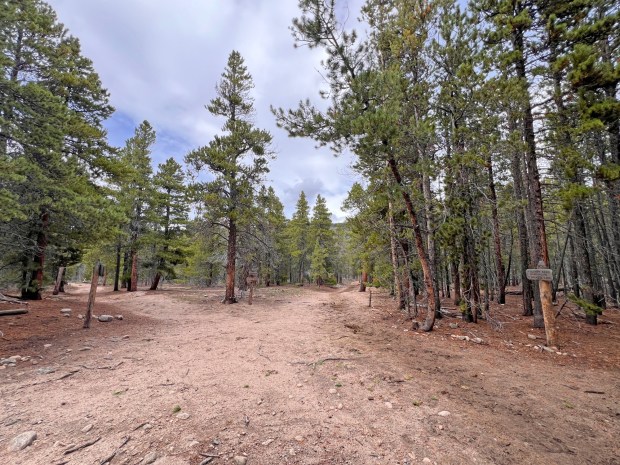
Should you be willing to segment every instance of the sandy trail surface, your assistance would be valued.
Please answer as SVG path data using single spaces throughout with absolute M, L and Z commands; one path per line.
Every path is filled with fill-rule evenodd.
M 100 291 L 95 313 L 123 314 L 124 319 L 106 323 L 93 321 L 91 330 L 83 330 L 77 316 L 86 299 L 87 286 L 77 285 L 63 298 L 47 300 L 22 317 L 4 317 L 1 322 L 0 357 L 19 355 L 27 359 L 0 370 L 0 464 L 102 464 L 113 454 L 110 464 L 184 465 L 242 463 L 245 455 L 248 464 L 620 464 L 620 371 L 613 361 L 595 368 L 570 357 L 530 350 L 508 350 L 517 343 L 490 334 L 483 344 L 454 339 L 452 333 L 468 334 L 459 319 L 444 319 L 431 335 L 408 330 L 410 325 L 385 296 L 377 295 L 374 308 L 368 308 L 368 295 L 357 292 L 353 286 L 338 289 L 289 287 L 258 289 L 251 307 L 245 301 L 227 306 L 220 303 L 222 291 L 173 288 L 155 292 L 115 293 Z M 12 438 L 26 431 L 37 432 L 35 443 L 19 451 L 8 451 Z M 48 332 L 12 341 L 12 331 L 48 323 Z M 617 323 L 601 330 L 618 340 Z M 62 318 L 58 309 L 72 307 L 72 317 Z

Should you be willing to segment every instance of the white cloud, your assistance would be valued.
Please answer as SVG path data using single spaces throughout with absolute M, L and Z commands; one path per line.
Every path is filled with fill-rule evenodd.
M 340 204 L 353 180 L 350 169 L 351 156 L 334 158 L 327 149 L 316 150 L 313 141 L 287 138 L 286 132 L 276 128 L 269 106 L 295 107 L 298 101 L 307 97 L 318 101 L 318 90 L 323 84 L 319 73 L 321 54 L 319 50 L 294 49 L 289 27 L 298 10 L 296 1 L 251 0 L 77 0 L 48 0 L 70 32 L 79 38 L 85 55 L 92 59 L 118 113 L 109 124 L 111 138 L 118 142 L 132 133 L 134 125 L 145 119 L 152 123 L 159 135 L 155 156 L 155 163 L 172 156 L 181 161 L 189 148 L 206 145 L 223 123 L 212 118 L 204 106 L 214 95 L 214 89 L 231 50 L 236 49 L 241 53 L 255 82 L 256 123 L 258 127 L 271 130 L 278 153 L 268 177 L 290 214 L 299 193 L 291 191 L 316 182 L 320 192 L 306 192 L 312 204 L 317 193 L 323 194 L 336 218 L 343 218 Z M 361 0 L 356 0 L 350 5 L 349 25 L 354 25 Z

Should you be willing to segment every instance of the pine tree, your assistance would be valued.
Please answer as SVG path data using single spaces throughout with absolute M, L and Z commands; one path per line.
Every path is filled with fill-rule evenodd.
M 156 134 L 149 122 L 145 120 L 135 129 L 134 136 L 127 140 L 126 144 L 121 153 L 121 158 L 126 167 L 126 171 L 121 181 L 121 193 L 122 203 L 125 207 L 129 223 L 127 224 L 128 240 L 127 248 L 124 255 L 123 276 L 127 290 L 133 292 L 137 290 L 138 278 L 138 257 L 142 236 L 147 232 L 147 218 L 146 214 L 154 196 L 152 180 L 151 152 L 156 139 Z
M 228 230 L 227 244 L 226 287 L 224 302 L 229 304 L 237 301 L 235 293 L 238 223 L 244 220 L 253 207 L 254 190 L 268 171 L 269 146 L 273 137 L 266 131 L 255 128 L 252 122 L 254 107 L 251 93 L 253 82 L 242 57 L 237 51 L 233 51 L 229 56 L 227 65 L 216 88 L 217 95 L 206 107 L 212 115 L 224 118 L 223 135 L 219 135 L 207 146 L 196 149 L 186 156 L 186 161 L 196 172 L 205 168 L 216 176 L 214 181 L 195 185 L 196 189 L 202 193 L 208 216 L 212 223 L 218 223 Z
M 4 237 L 12 237 L 3 261 L 21 268 L 22 297 L 40 299 L 49 251 L 59 254 L 57 262 L 81 255 L 81 250 L 111 227 L 106 221 L 114 216 L 102 182 L 95 183 L 94 179 L 108 177 L 114 169 L 101 123 L 112 113 L 107 94 L 89 60 L 81 55 L 79 41 L 68 34 L 50 7 L 40 0 L 26 0 L 18 2 L 4 2 L 0 8 L 0 58 L 0 167 L 0 198 L 6 201 L 0 205 L 1 231 Z
M 287 230 L 287 234 L 291 258 L 294 260 L 295 274 L 293 274 L 293 263 L 291 266 L 290 280 L 293 282 L 298 282 L 303 285 L 306 271 L 308 267 L 308 256 L 311 252 L 310 237 L 309 205 L 307 201 L 305 193 L 301 191 L 296 204 L 296 209 L 291 220 L 288 225 Z
M 286 218 L 284 214 L 284 206 L 276 194 L 272 187 L 261 186 L 257 199 L 258 221 L 257 229 L 260 233 L 259 246 L 259 262 L 262 268 L 262 272 L 260 277 L 267 287 L 274 283 L 278 285 L 287 279 L 285 262 L 287 255 L 286 230 Z
M 189 216 L 189 204 L 186 193 L 185 178 L 181 165 L 172 158 L 168 158 L 164 163 L 158 165 L 158 171 L 153 178 L 154 194 L 151 204 L 149 214 L 150 220 L 155 227 L 154 233 L 155 251 L 154 259 L 156 271 L 150 290 L 156 290 L 162 276 L 174 278 L 175 274 L 174 267 L 186 261 L 187 249 L 186 227 Z
M 333 267 L 329 257 L 333 255 L 335 250 L 334 243 L 334 236 L 332 226 L 331 214 L 327 207 L 325 198 L 318 194 L 313 210 L 312 218 L 310 222 L 309 237 L 309 243 L 314 245 L 311 257 L 311 274 L 314 281 L 319 285 L 324 283 Z

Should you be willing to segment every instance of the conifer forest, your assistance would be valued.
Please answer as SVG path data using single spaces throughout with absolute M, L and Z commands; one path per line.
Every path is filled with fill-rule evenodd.
M 188 117 L 126 110 L 131 99 L 155 84 L 132 76 L 119 48 L 111 91 L 87 51 L 97 51 L 118 32 L 129 49 L 141 43 L 135 62 L 154 60 L 159 70 L 175 58 L 152 49 L 140 29 L 168 38 L 168 29 L 148 24 L 165 2 L 125 3 L 141 12 L 120 30 L 101 12 L 121 7 L 119 2 L 84 2 L 79 11 L 98 8 L 104 33 L 91 32 L 87 48 L 62 21 L 74 0 L 0 0 L 0 443 L 0 463 L 31 464 L 373 464 L 614 464 L 620 456 L 620 149 L 620 4 L 607 0 L 298 0 L 281 7 L 276 1 L 180 2 L 163 24 L 177 29 L 178 53 L 194 45 L 205 53 L 191 58 L 217 78 L 211 82 L 187 69 L 188 83 L 152 88 L 153 95 L 185 95 L 197 79 L 209 98 L 178 100 Z M 195 37 L 174 11 L 196 17 L 202 32 Z M 299 68 L 294 83 L 279 80 L 286 66 Z M 175 122 L 201 136 L 175 136 Z M 288 38 L 284 44 L 265 39 L 274 29 Z M 74 13 L 71 24 L 84 28 L 88 17 Z M 350 160 L 345 176 L 334 163 Z M 216 48 L 227 56 L 223 61 L 208 54 Z M 202 18 L 194 7 L 213 11 Z M 279 98 L 290 88 L 294 100 Z

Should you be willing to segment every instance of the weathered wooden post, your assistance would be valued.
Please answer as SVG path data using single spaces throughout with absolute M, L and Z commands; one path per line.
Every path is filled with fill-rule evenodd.
M 92 312 L 94 306 L 97 288 L 99 276 L 100 268 L 100 263 L 98 260 L 93 269 L 91 284 L 88 301 L 86 313 L 83 325 L 84 330 L 90 328 L 90 323 Z
M 372 290 L 370 290 L 369 293 L 369 302 L 368 306 L 371 307 L 372 307 Z
M 559 348 L 559 344 L 557 338 L 557 333 L 555 325 L 555 316 L 552 303 L 552 288 L 553 274 L 551 269 L 545 268 L 545 264 L 541 261 L 536 269 L 526 269 L 526 277 L 530 280 L 535 280 L 539 281 L 540 296 L 541 300 L 544 321 L 547 341 L 547 346 Z
M 60 291 L 62 281 L 64 276 L 65 268 L 64 266 L 60 266 L 58 270 L 58 272 L 53 292 L 53 295 L 58 295 Z
M 248 276 L 246 279 L 246 283 L 249 287 L 249 293 L 248 304 L 252 306 L 253 292 L 255 286 L 258 282 L 258 277 L 256 272 L 249 272 Z

